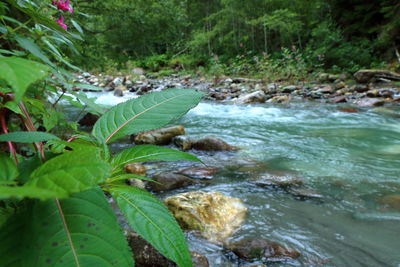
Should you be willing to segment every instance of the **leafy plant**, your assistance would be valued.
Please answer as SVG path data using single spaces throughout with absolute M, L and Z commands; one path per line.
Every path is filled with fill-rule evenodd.
M 134 262 L 124 237 L 118 225 L 116 217 L 108 203 L 104 191 L 112 196 L 131 227 L 165 256 L 181 266 L 191 266 L 191 260 L 185 239 L 176 221 L 161 202 L 145 190 L 125 185 L 121 180 L 130 179 L 148 179 L 135 175 L 125 174 L 123 168 L 127 163 L 160 160 L 185 160 L 200 161 L 195 157 L 186 153 L 167 148 L 148 145 L 130 147 L 113 156 L 106 145 L 124 136 L 146 130 L 156 129 L 183 115 L 200 101 L 203 94 L 191 89 L 171 89 L 146 95 L 120 104 L 105 112 L 95 124 L 91 136 L 76 135 L 67 142 L 52 134 L 36 131 L 29 113 L 24 111 L 24 96 L 28 93 L 32 84 L 46 77 L 49 68 L 41 64 L 15 57 L 0 57 L 0 73 L 7 71 L 14 75 L 1 75 L 0 78 L 7 83 L 0 94 L 2 102 L 0 112 L 1 127 L 5 134 L 0 135 L 0 142 L 6 142 L 12 158 L 0 152 L 0 209 L 4 211 L 0 223 L 0 258 L 4 266 L 132 266 Z M 7 108 L 6 103 L 13 103 L 23 110 L 21 119 L 27 130 L 8 133 L 5 115 L 13 112 Z M 31 158 L 24 158 L 18 152 L 17 143 L 33 144 L 37 154 Z M 47 141 L 47 151 L 43 145 L 43 141 Z

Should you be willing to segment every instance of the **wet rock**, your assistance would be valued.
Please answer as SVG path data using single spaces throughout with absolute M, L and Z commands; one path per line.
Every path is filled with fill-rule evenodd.
M 190 252 L 190 253 L 192 261 L 193 267 L 209 267 L 209 263 L 207 257 L 197 252 L 193 251 Z
M 119 85 L 114 91 L 114 96 L 118 96 L 121 97 L 125 94 L 123 93 L 128 89 L 125 86 L 121 85 Z
M 114 86 L 115 87 L 121 86 L 123 84 L 124 78 L 122 77 L 117 77 L 113 79 L 112 83 Z
M 218 170 L 218 168 L 216 167 L 190 167 L 178 171 L 177 173 L 182 174 L 191 178 L 198 179 L 212 179 L 214 175 Z
M 224 151 L 237 150 L 237 147 L 232 146 L 220 139 L 212 136 L 207 136 L 205 137 L 200 139 L 196 141 L 192 144 L 192 148 L 197 150 L 210 151 Z
M 145 71 L 144 73 L 144 69 L 136 67 L 137 68 L 133 68 L 131 72 L 136 75 L 144 75 Z
M 302 199 L 319 199 L 323 198 L 323 195 L 316 191 L 309 189 L 298 187 L 300 188 L 292 187 L 287 191 L 291 194 Z
M 359 112 L 359 110 L 354 108 L 348 107 L 340 107 L 336 109 L 339 111 L 349 113 L 355 113 Z
M 381 78 L 391 80 L 399 81 L 400 79 L 400 74 L 394 72 L 383 70 L 358 70 L 354 75 L 354 76 L 358 82 L 363 83 L 367 83 L 371 81 L 381 79 Z
M 376 107 L 378 108 L 374 108 L 370 111 L 377 113 L 390 116 L 396 118 L 400 118 L 400 113 L 388 108 L 382 107 Z
M 127 182 L 128 185 L 136 187 L 141 189 L 145 189 L 146 188 L 146 184 L 143 180 L 137 179 L 135 179 L 131 178 L 133 179 L 128 179 Z
M 324 87 L 317 90 L 318 93 L 327 94 L 333 93 L 334 91 L 332 87 L 332 86 L 327 85 L 329 86 L 324 86 Z
M 149 185 L 152 190 L 157 192 L 160 191 L 166 191 L 184 187 L 197 183 L 197 181 L 190 178 L 184 175 L 179 174 L 170 172 L 166 172 L 162 173 L 159 173 L 152 177 L 152 179 L 159 183 L 150 182 Z
M 352 92 L 353 91 L 355 91 L 359 93 L 363 93 L 368 91 L 369 90 L 369 86 L 368 85 L 358 84 L 351 87 Z
M 335 88 L 338 90 L 346 87 L 346 85 L 343 81 L 339 81 L 339 82 L 335 84 Z
M 344 96 L 339 96 L 334 98 L 330 101 L 333 103 L 343 103 L 347 102 L 347 98 Z
M 286 187 L 290 186 L 301 185 L 303 182 L 303 180 L 293 175 L 277 174 L 268 174 L 270 173 L 262 175 L 259 179 L 255 180 L 256 185 L 263 187 L 266 186 L 273 186 Z
M 191 147 L 192 149 L 193 139 L 187 136 L 183 135 L 178 135 L 180 136 L 175 136 L 172 140 L 173 143 L 180 149 L 185 151 L 191 149 Z
M 126 172 L 127 173 L 140 175 L 141 176 L 145 176 L 146 174 L 146 169 L 144 165 L 140 163 L 132 163 L 125 165 L 124 168 Z
M 264 92 L 260 90 L 249 94 L 243 95 L 242 95 L 237 99 L 234 102 L 237 104 L 241 104 L 260 103 L 264 103 L 266 99 L 266 96 Z
M 361 99 L 356 102 L 358 106 L 363 107 L 367 107 L 380 106 L 384 105 L 385 102 L 383 100 L 375 98 L 364 98 L 362 99 Z
M 284 95 L 282 96 L 275 96 L 268 100 L 267 102 L 270 103 L 284 103 L 289 102 L 290 98 L 290 96 Z
M 382 204 L 385 209 L 391 210 L 395 210 L 400 211 L 400 194 L 389 194 L 391 195 L 387 195 L 380 199 L 379 202 Z
M 147 144 L 162 145 L 166 145 L 170 143 L 175 136 L 184 135 L 185 133 L 184 127 L 180 125 L 176 126 L 175 126 L 148 131 L 139 133 L 133 137 L 133 141 L 137 144 Z
M 89 127 L 91 127 L 96 123 L 100 116 L 98 115 L 93 114 L 89 112 L 90 113 L 86 113 L 85 116 L 78 121 L 79 125 Z
M 297 89 L 298 89 L 297 86 L 293 85 L 288 85 L 290 86 L 286 86 L 282 88 L 282 93 L 291 93 Z
M 233 233 L 242 223 L 246 215 L 247 209 L 241 200 L 233 197 L 226 196 L 218 192 L 210 192 L 196 191 L 194 192 L 182 193 L 165 199 L 164 202 L 177 220 L 180 225 L 185 229 L 200 231 L 205 238 L 212 241 L 222 241 L 233 234 Z
M 233 242 L 226 245 L 226 248 L 234 252 L 239 257 L 247 260 L 256 259 L 260 259 L 265 258 L 271 261 L 280 261 L 290 259 L 288 258 L 295 259 L 300 257 L 300 253 L 293 249 L 287 248 L 275 242 L 270 241 L 262 238 L 248 238 Z

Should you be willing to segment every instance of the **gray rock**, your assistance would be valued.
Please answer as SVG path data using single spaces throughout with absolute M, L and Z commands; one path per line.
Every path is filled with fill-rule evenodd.
M 178 135 L 173 138 L 172 141 L 178 148 L 185 151 L 190 149 L 192 148 L 193 140 L 193 139 L 187 136 L 183 135 Z
M 163 173 L 159 173 L 152 177 L 152 179 L 159 183 L 150 182 L 149 185 L 152 190 L 157 192 L 160 191 L 166 191 L 184 187 L 197 183 L 199 182 L 181 174 L 165 172 Z
M 218 168 L 216 167 L 190 167 L 178 171 L 177 173 L 182 174 L 191 178 L 198 179 L 212 179 L 214 175 L 218 170 Z
M 380 106 L 384 105 L 385 102 L 383 100 L 375 98 L 364 98 L 362 99 L 361 99 L 356 102 L 358 106 L 363 107 L 367 107 Z
M 287 191 L 291 194 L 297 197 L 304 199 L 310 198 L 319 199 L 323 198 L 323 195 L 316 191 L 309 189 L 298 187 L 300 188 L 292 187 Z
M 259 103 L 264 103 L 266 99 L 266 96 L 264 92 L 262 91 L 257 91 L 249 94 L 243 95 L 242 95 L 234 102 L 237 104 L 242 104 Z
M 290 174 L 287 175 L 283 174 L 272 174 L 268 173 L 263 175 L 260 178 L 255 181 L 256 185 L 263 187 L 266 186 L 275 186 L 286 187 L 290 186 L 301 185 L 304 181 L 298 177 L 295 176 Z
M 400 74 L 393 72 L 385 70 L 375 70 L 371 69 L 373 70 L 360 70 L 355 73 L 354 76 L 358 82 L 363 83 L 367 83 L 371 81 L 376 80 L 381 78 L 390 80 L 394 80 L 399 81 L 400 79 Z
M 288 85 L 290 86 L 286 86 L 282 88 L 282 93 L 291 93 L 297 89 L 298 89 L 297 86 L 293 85 Z

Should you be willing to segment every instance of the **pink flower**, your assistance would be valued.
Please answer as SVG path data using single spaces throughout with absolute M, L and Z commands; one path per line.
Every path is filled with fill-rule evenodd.
M 68 28 L 66 24 L 62 23 L 64 22 L 64 18 L 62 15 L 59 19 L 55 20 L 56 23 L 65 30 L 67 30 L 67 28 Z
M 57 9 L 65 11 L 70 11 L 68 12 L 73 13 L 73 9 L 69 6 L 69 0 L 63 0 L 65 1 L 59 0 L 53 0 L 52 3 L 52 4 L 57 6 Z

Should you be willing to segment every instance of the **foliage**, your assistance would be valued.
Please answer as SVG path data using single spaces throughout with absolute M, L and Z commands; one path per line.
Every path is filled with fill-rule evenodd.
M 29 0 L 21 1 L 8 0 L 0 3 L 0 41 L 4 49 L 0 50 L 0 161 L 0 255 L 2 266 L 132 266 L 134 262 L 129 248 L 104 192 L 113 196 L 130 226 L 165 256 L 181 266 L 191 266 L 191 260 L 185 239 L 178 225 L 167 209 L 157 198 L 142 190 L 123 186 L 123 180 L 132 178 L 150 180 L 144 177 L 125 174 L 123 167 L 126 163 L 150 160 L 199 160 L 192 155 L 171 149 L 154 146 L 137 146 L 126 149 L 115 155 L 110 152 L 107 144 L 123 136 L 160 127 L 181 116 L 200 101 L 202 94 L 190 89 L 170 89 L 138 98 L 119 105 L 106 112 L 82 92 L 77 93 L 72 88 L 83 85 L 73 83 L 74 76 L 61 66 L 74 70 L 79 69 L 68 62 L 68 55 L 76 50 L 72 39 L 81 38 L 82 29 L 73 16 L 79 12 L 65 1 L 50 3 Z M 92 110 L 101 116 L 94 128 L 93 134 L 73 132 L 75 126 L 66 119 L 58 102 L 64 99 L 79 108 Z M 67 127 L 71 130 L 69 136 L 58 136 L 54 134 Z M 73 13 L 62 22 L 59 18 L 63 13 L 66 17 L 69 12 Z M 70 31 L 72 25 L 78 33 Z

